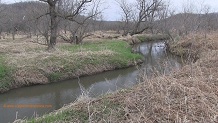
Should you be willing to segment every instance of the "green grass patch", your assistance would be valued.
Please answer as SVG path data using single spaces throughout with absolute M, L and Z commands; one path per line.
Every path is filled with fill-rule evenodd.
M 18 87 L 20 83 L 22 86 L 29 85 L 22 79 L 15 79 L 18 78 L 25 78 L 27 75 L 27 79 L 31 73 L 31 79 L 28 79 L 28 83 L 34 84 L 38 84 L 37 81 L 41 81 L 45 82 L 45 76 L 51 82 L 55 82 L 77 77 L 82 76 L 94 74 L 104 71 L 109 70 L 113 70 L 119 68 L 123 68 L 132 65 L 140 60 L 140 61 L 144 58 L 140 54 L 136 54 L 132 53 L 131 46 L 127 42 L 116 40 L 104 40 L 97 42 L 89 42 L 79 45 L 64 44 L 57 46 L 57 50 L 53 52 L 47 53 L 49 52 L 41 52 L 35 51 L 24 52 L 26 53 L 21 55 L 15 54 L 11 54 L 14 56 L 7 55 L 7 61 L 6 61 L 4 57 L 0 57 L 0 78 L 1 82 L 0 85 L 0 89 L 9 87 L 9 84 L 15 80 Z M 17 78 L 13 78 L 13 74 L 19 70 L 21 71 L 27 67 L 31 70 L 26 74 L 20 77 L 18 73 L 16 77 Z M 6 66 L 5 62 L 10 62 L 10 67 Z M 33 74 L 41 74 L 38 76 Z M 31 69 L 35 70 L 32 73 Z M 41 72 L 35 72 L 39 70 Z
M 78 119 L 83 122 L 86 122 L 88 119 L 88 113 L 83 111 L 73 110 L 66 110 L 64 111 L 63 111 L 57 114 L 52 114 L 44 115 L 44 117 L 37 119 L 30 119 L 29 118 L 28 123 L 47 123 L 60 122 L 69 121 L 73 119 Z
M 103 121 L 101 120 L 103 119 L 107 119 L 112 116 L 117 118 L 121 119 L 125 113 L 123 110 L 122 106 L 119 102 L 115 102 L 105 98 L 106 96 L 103 98 L 98 102 L 89 105 L 89 106 L 85 103 L 77 104 L 80 105 L 79 108 L 72 108 L 65 109 L 60 112 L 56 113 L 47 114 L 42 117 L 38 118 L 28 119 L 27 122 L 30 123 L 44 123 L 63 122 L 77 122 L 88 123 L 89 121 L 89 117 L 92 121 L 97 122 Z M 90 117 L 90 113 L 92 116 Z M 89 107 L 89 111 L 88 109 Z
M 11 78 L 9 74 L 10 74 L 10 69 L 7 65 L 6 67 L 5 60 L 4 56 L 0 56 L 0 91 L 5 90 L 7 90 L 9 87 L 11 82 Z
M 77 45 L 65 46 L 61 47 L 66 50 L 70 51 L 73 53 L 78 52 L 95 51 L 100 53 L 103 52 L 107 51 L 111 51 L 115 53 L 114 55 L 101 55 L 95 54 L 91 55 L 88 57 L 79 59 L 78 57 L 77 61 L 78 59 L 78 66 L 80 66 L 86 64 L 91 64 L 93 65 L 105 63 L 105 62 L 109 64 L 113 65 L 117 67 L 126 67 L 130 64 L 128 63 L 135 61 L 133 60 L 137 60 L 142 59 L 142 56 L 138 54 L 134 54 L 131 52 L 131 48 L 128 43 L 127 43 L 123 41 L 114 40 L 112 41 L 105 41 L 98 43 L 86 43 L 82 45 Z
M 4 60 L 2 56 L 0 56 L 0 79 L 5 77 L 7 73 L 7 68 L 4 63 Z
M 56 72 L 52 73 L 49 74 L 49 79 L 52 81 L 56 81 L 63 76 L 67 74 L 75 75 L 76 76 L 80 76 L 80 74 L 86 75 L 91 73 L 95 73 L 97 68 L 100 71 L 104 71 L 103 69 L 107 66 L 112 67 L 109 69 L 122 68 L 127 67 L 131 65 L 136 61 L 137 61 L 144 58 L 139 54 L 135 54 L 131 52 L 131 47 L 127 42 L 116 40 L 110 41 L 112 40 L 106 40 L 101 42 L 93 43 L 87 43 L 80 45 L 67 45 L 59 47 L 59 49 L 63 51 L 68 51 L 73 56 L 61 57 L 61 58 L 56 56 L 50 57 L 49 57 L 43 61 L 40 61 L 43 63 L 51 66 L 51 64 L 46 64 L 50 61 L 52 61 L 54 67 L 62 66 L 63 67 L 60 72 Z M 87 72 L 87 68 L 91 70 L 93 66 L 95 70 Z
M 49 77 L 48 77 L 51 82 L 55 82 L 60 80 L 60 79 L 63 74 L 59 72 L 57 72 L 49 74 Z

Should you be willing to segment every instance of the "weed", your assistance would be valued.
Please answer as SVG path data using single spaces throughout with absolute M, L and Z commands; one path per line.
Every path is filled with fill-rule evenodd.
M 50 76 L 48 77 L 51 82 L 56 82 L 62 78 L 60 77 L 64 74 L 57 72 L 56 73 L 52 73 L 48 75 Z
M 77 110 L 67 110 L 63 111 L 59 112 L 61 113 L 56 114 L 52 114 L 46 115 L 42 118 L 30 119 L 29 118 L 28 123 L 43 123 L 41 122 L 47 123 L 60 122 L 69 121 L 73 119 L 75 119 L 79 120 L 84 123 L 84 122 L 88 120 L 88 114 L 85 112 Z
M 131 49 L 129 44 L 123 41 L 115 40 L 104 40 L 90 43 L 88 42 L 80 45 L 62 44 L 57 46 L 57 50 L 53 52 L 49 52 L 41 51 L 36 49 L 37 47 L 33 47 L 32 46 L 33 50 L 28 50 L 31 48 L 25 47 L 26 51 L 22 51 L 13 47 L 15 51 L 19 51 L 19 53 L 15 53 L 11 52 L 4 55 L 8 58 L 6 59 L 0 59 L 0 77 L 6 76 L 8 68 L 7 66 L 13 67 L 13 73 L 10 73 L 9 77 L 15 76 L 14 80 L 17 87 L 37 84 L 44 83 L 48 83 L 47 80 L 50 82 L 55 82 L 68 79 L 73 78 L 80 76 L 89 75 L 109 70 L 114 70 L 112 69 L 127 67 L 134 64 L 136 62 L 140 61 L 143 57 L 140 55 L 131 53 Z M 2 85 L 7 86 L 7 83 L 11 83 L 8 81 L 4 81 L 7 82 Z M 23 69 L 28 67 L 28 71 Z M 38 47 L 40 49 L 43 47 Z
M 0 78 L 2 78 L 6 76 L 7 72 L 7 68 L 4 63 L 5 62 L 2 56 L 0 56 Z
M 167 35 L 141 35 L 136 37 L 142 42 L 154 41 L 161 40 L 165 40 L 169 39 L 169 36 Z
M 70 122 L 119 122 L 123 123 L 130 122 L 153 122 L 168 123 L 199 122 L 208 122 L 214 123 L 218 122 L 218 110 L 217 106 L 218 102 L 218 92 L 217 94 L 218 86 L 217 82 L 218 74 L 218 49 L 217 36 L 212 35 L 208 35 L 208 37 L 212 37 L 216 41 L 209 40 L 205 43 L 202 39 L 194 44 L 194 50 L 200 50 L 200 59 L 193 63 L 186 65 L 180 70 L 169 75 L 161 75 L 151 78 L 147 78 L 146 74 L 140 74 L 140 80 L 139 84 L 127 90 L 122 90 L 119 92 L 108 95 L 105 95 L 100 98 L 88 101 L 88 105 L 80 102 L 74 103 L 67 107 L 60 109 L 63 112 L 67 111 L 66 116 L 62 116 L 61 118 L 51 121 Z M 60 114 L 60 112 L 50 114 L 51 116 L 43 116 L 40 121 L 44 122 L 46 118 L 53 117 Z M 191 41 L 185 40 L 185 44 Z M 179 46 L 184 43 L 178 43 Z
M 4 90 L 8 90 L 8 89 L 10 86 L 12 79 L 10 76 L 10 74 L 11 72 L 9 67 L 7 66 L 6 65 L 4 56 L 0 56 L 0 92 Z

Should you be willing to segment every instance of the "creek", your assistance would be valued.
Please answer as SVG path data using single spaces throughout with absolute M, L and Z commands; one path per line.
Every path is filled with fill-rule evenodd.
M 133 51 L 141 53 L 144 57 L 144 61 L 141 65 L 137 67 L 133 67 L 111 71 L 105 72 L 95 75 L 83 77 L 76 79 L 43 85 L 31 86 L 12 90 L 6 93 L 0 94 L 0 122 L 3 123 L 13 122 L 16 118 L 20 119 L 29 118 L 33 117 L 40 116 L 46 113 L 49 113 L 62 107 L 66 104 L 73 102 L 82 94 L 86 93 L 91 97 L 95 97 L 118 90 L 124 88 L 128 88 L 133 86 L 138 83 L 137 79 L 140 72 L 144 73 L 148 76 L 152 76 L 153 72 L 158 72 L 161 74 L 167 74 L 174 69 L 180 69 L 182 66 L 182 62 L 180 58 L 171 54 L 167 52 L 166 47 L 164 41 L 158 41 L 156 42 L 147 42 L 139 44 L 133 46 Z

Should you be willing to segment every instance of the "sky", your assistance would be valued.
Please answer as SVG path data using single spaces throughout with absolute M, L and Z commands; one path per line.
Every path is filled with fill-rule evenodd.
M 218 12 L 218 0 L 162 0 L 165 1 L 170 2 L 170 8 L 174 10 L 178 13 L 182 11 L 183 10 L 182 8 L 189 6 L 195 11 L 200 11 L 200 8 L 204 8 L 201 6 L 206 6 L 210 7 L 210 12 Z M 104 4 L 102 5 L 104 6 L 103 17 L 104 20 L 109 20 L 116 21 L 121 19 L 121 15 L 119 14 L 121 11 L 119 7 L 115 1 L 116 0 L 105 0 Z M 32 1 L 30 0 L 0 0 L 3 3 L 11 3 L 23 1 Z M 136 0 L 125 0 L 129 2 L 133 2 Z M 36 1 L 38 0 L 34 0 Z

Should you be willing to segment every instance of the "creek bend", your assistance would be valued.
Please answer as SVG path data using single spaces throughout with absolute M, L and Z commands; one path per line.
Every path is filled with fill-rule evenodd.
M 74 79 L 66 81 L 44 85 L 40 85 L 15 89 L 8 92 L 0 95 L 0 122 L 5 123 L 9 122 L 13 122 L 17 118 L 19 119 L 35 117 L 36 115 L 40 116 L 58 109 L 62 107 L 66 104 L 70 103 L 76 100 L 81 94 L 81 88 L 78 82 L 78 79 Z M 164 41 L 158 41 L 156 42 L 147 42 L 139 44 L 133 46 L 133 50 L 141 53 L 144 57 L 144 62 L 139 68 L 135 67 L 105 72 L 95 75 L 80 78 L 80 82 L 83 87 L 88 92 L 90 97 L 95 97 L 106 93 L 115 91 L 122 88 L 126 88 L 131 87 L 137 83 L 137 78 L 138 74 L 142 71 L 146 73 L 146 75 L 151 76 L 154 70 L 164 74 L 169 73 L 173 69 L 177 69 L 181 68 L 182 64 L 181 59 L 167 52 Z M 46 106 L 44 107 L 33 107 L 38 105 L 39 106 Z M 13 107 L 7 107 L 8 105 Z

